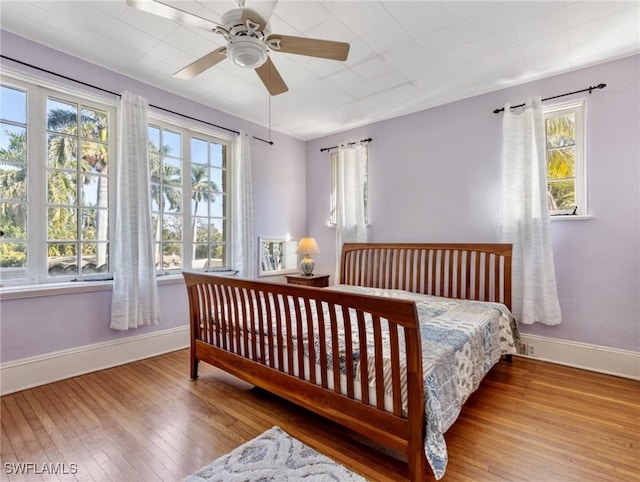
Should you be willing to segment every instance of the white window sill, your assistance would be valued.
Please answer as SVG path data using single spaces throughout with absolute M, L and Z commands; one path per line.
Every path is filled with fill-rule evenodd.
M 0 301 L 50 296 L 64 295 L 73 294 L 112 290 L 112 280 L 107 281 L 79 282 L 70 282 L 50 284 L 34 285 L 25 285 L 0 288 Z M 183 283 L 183 276 L 180 274 L 157 277 L 158 286 L 178 284 Z
M 558 215 L 554 216 L 550 216 L 551 221 L 583 221 L 592 219 L 592 215 Z

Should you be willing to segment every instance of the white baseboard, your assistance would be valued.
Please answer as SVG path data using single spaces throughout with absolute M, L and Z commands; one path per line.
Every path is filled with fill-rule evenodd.
M 75 348 L 0 364 L 0 396 L 48 383 L 158 355 L 181 349 L 189 346 L 189 325 L 181 327 L 158 331 L 144 335 L 128 337 L 122 339 Z
M 185 326 L 103 343 L 96 344 L 0 364 L 0 396 L 52 382 L 158 355 L 189 347 L 189 326 Z M 529 345 L 535 346 L 536 356 L 531 358 L 636 380 L 640 380 L 640 353 L 636 352 L 552 338 L 523 334 L 521 339 Z
M 535 347 L 535 356 L 528 356 L 531 358 L 616 376 L 633 379 L 640 380 L 640 352 L 625 350 L 578 342 L 526 334 L 522 334 L 522 341 L 528 345 Z

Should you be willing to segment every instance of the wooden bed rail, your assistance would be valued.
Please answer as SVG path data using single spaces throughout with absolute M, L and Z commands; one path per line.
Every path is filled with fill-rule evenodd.
M 511 267 L 512 245 L 500 243 L 492 244 L 481 244 L 377 243 L 345 243 L 342 250 L 340 283 L 345 284 L 388 289 L 401 289 L 413 292 L 453 298 L 500 302 L 511 308 Z
M 311 288 L 184 272 L 189 299 L 191 332 L 191 378 L 197 379 L 199 360 L 204 361 L 341 424 L 391 448 L 407 454 L 412 480 L 423 480 L 427 467 L 424 448 L 425 421 L 422 366 L 422 350 L 415 303 L 407 301 L 340 292 L 329 289 Z

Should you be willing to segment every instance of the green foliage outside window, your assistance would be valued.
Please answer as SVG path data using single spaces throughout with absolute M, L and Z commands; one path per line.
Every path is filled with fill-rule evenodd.
M 27 255 L 26 244 L 27 235 L 26 228 L 27 213 L 25 203 L 27 194 L 26 183 L 26 167 L 24 163 L 26 158 L 26 130 L 2 125 L 6 127 L 5 134 L 7 139 L 5 147 L 0 147 L 0 200 L 0 226 L 4 232 L 2 238 L 5 242 L 0 243 L 0 268 L 26 268 Z
M 182 139 L 180 134 L 151 125 L 148 130 L 149 134 L 149 149 L 152 207 L 152 225 L 154 232 L 156 268 L 160 271 L 167 269 L 178 269 L 186 266 L 183 262 L 184 218 L 182 182 L 183 174 L 181 152 L 178 151 Z M 225 237 L 223 232 L 214 225 L 211 212 L 211 206 L 224 196 L 216 182 L 211 179 L 211 171 L 217 169 L 206 159 L 199 159 L 191 164 L 190 175 L 191 209 L 192 267 L 201 267 L 194 261 L 201 260 L 207 265 L 211 265 L 214 258 L 219 265 L 225 261 L 224 252 Z M 209 146 L 209 142 L 193 138 L 192 145 L 200 148 Z
M 108 114 L 104 112 L 49 98 L 47 102 L 47 201 L 49 205 L 47 219 L 47 238 L 48 270 L 50 275 L 77 274 L 109 271 L 107 245 L 109 233 L 108 218 L 108 169 L 109 165 L 108 148 Z
M 575 166 L 575 114 L 569 114 L 546 119 L 547 178 L 548 190 L 550 197 L 549 210 L 558 210 L 571 209 L 576 205 Z
M 108 249 L 109 237 L 109 113 L 49 96 L 46 101 L 46 190 L 42 215 L 46 238 L 47 265 L 49 276 L 84 274 L 109 271 Z M 192 159 L 189 185 L 184 182 L 181 153 L 174 152 L 182 136 L 179 132 L 166 131 L 165 143 L 160 142 L 159 129 L 150 126 L 149 153 L 151 186 L 152 218 L 155 235 L 156 257 L 165 267 L 167 259 L 174 260 L 173 268 L 181 267 L 185 240 L 184 225 L 183 189 L 190 189 L 192 258 L 208 264 L 225 262 L 226 239 L 225 232 L 225 147 L 215 141 L 190 138 L 204 146 L 208 158 Z M 30 246 L 27 218 L 29 195 L 27 188 L 27 158 L 26 92 L 2 85 L 2 100 L 17 98 L 23 111 L 17 108 L 17 118 L 7 118 L 10 108 L 3 109 L 0 131 L 0 267 L 3 278 L 25 277 Z

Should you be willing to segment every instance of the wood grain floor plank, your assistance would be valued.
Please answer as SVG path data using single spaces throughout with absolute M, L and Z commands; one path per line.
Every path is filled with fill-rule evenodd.
M 17 462 L 32 463 L 38 462 L 38 444 L 33 434 L 29 429 L 28 424 L 24 418 L 18 404 L 22 394 L 18 393 L 8 399 L 2 398 L 2 409 L 0 412 L 2 415 L 2 420 L 15 455 L 18 459 Z M 34 480 L 43 480 L 37 473 L 31 474 Z
M 17 473 L 12 469 L 18 464 L 19 459 L 13 448 L 11 440 L 5 428 L 5 420 L 0 416 L 0 437 L 1 459 L 3 466 L 2 476 L 4 476 L 6 481 L 20 481 L 26 478 L 22 475 Z M 9 464 L 9 469 L 5 468 L 4 464 Z
M 275 425 L 308 445 L 360 473 L 373 482 L 403 481 L 409 473 L 402 456 L 386 450 L 335 424 L 203 363 L 198 381 L 189 381 L 189 351 L 179 351 L 2 397 L 2 461 L 29 461 L 78 463 L 78 474 L 60 480 L 103 481 L 177 481 Z M 557 482 L 575 481 L 640 482 L 640 382 L 517 357 L 512 364 L 498 363 L 466 403 L 459 418 L 446 434 L 450 461 L 443 481 L 502 482 L 506 481 Z M 1 473 L 0 480 L 27 480 L 18 474 Z
M 153 477 L 159 480 L 178 480 L 180 468 L 174 464 L 169 453 L 158 446 L 156 438 L 145 435 L 145 428 L 138 417 L 112 395 L 112 391 L 105 388 L 104 377 L 97 373 L 76 379 L 76 388 L 90 408 L 96 413 L 102 414 L 103 420 L 101 424 L 103 430 L 111 439 L 116 441 L 116 447 L 120 447 L 120 452 L 115 452 L 116 458 L 127 460 L 129 478 L 138 476 L 145 480 Z
M 605 420 L 599 423 L 600 418 L 595 414 L 590 414 L 587 418 L 578 410 L 574 410 L 575 403 L 567 405 L 565 398 L 560 404 L 544 403 L 514 403 L 509 397 L 502 394 L 495 394 L 490 398 L 475 397 L 465 405 L 466 413 L 485 413 L 497 424 L 507 420 L 513 428 L 522 430 L 540 425 L 553 424 L 562 429 L 555 433 L 542 435 L 547 442 L 554 440 L 559 444 L 565 444 L 566 436 L 572 433 L 576 436 L 571 442 L 578 445 L 588 445 L 587 440 L 579 436 L 586 431 L 592 431 L 599 434 L 599 446 L 606 450 L 611 449 L 622 449 L 629 448 L 630 442 L 628 438 L 630 434 L 629 427 L 633 425 L 633 419 L 627 416 L 622 424 L 612 425 Z M 518 414 L 522 412 L 523 408 L 527 408 L 528 416 L 518 418 Z M 607 427 L 606 431 L 602 431 L 602 427 Z M 614 405 L 609 409 L 615 409 Z
M 82 394 L 74 389 L 78 378 L 73 378 L 52 385 L 58 400 L 60 411 L 66 422 L 89 455 L 92 467 L 94 460 L 100 467 L 100 480 L 126 480 L 126 473 L 134 470 L 120 454 L 121 449 L 104 428 L 99 413 L 94 413 L 83 399 Z M 81 474 L 91 468 L 83 464 Z

